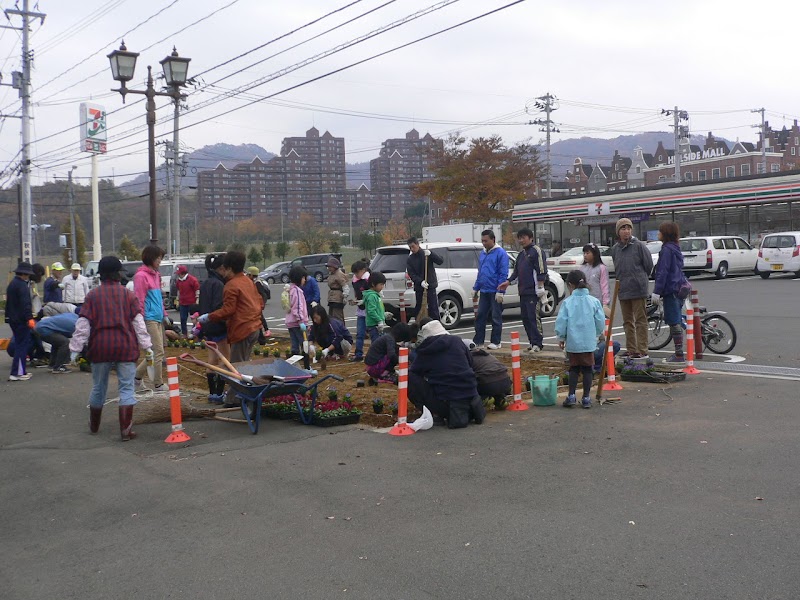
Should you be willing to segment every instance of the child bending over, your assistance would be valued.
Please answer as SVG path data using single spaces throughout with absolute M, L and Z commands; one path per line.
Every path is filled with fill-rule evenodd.
M 387 380 L 396 383 L 397 379 L 394 369 L 398 362 L 397 346 L 401 343 L 411 342 L 411 330 L 407 324 L 397 323 L 386 333 L 382 335 L 372 342 L 364 359 L 367 373 L 370 378 L 370 385 L 375 385 L 377 380 Z
M 309 342 L 314 342 L 318 348 L 322 350 L 322 354 L 325 358 L 332 353 L 339 357 L 347 357 L 353 344 L 353 338 L 342 320 L 331 319 L 324 307 L 317 305 L 310 311 L 312 323 L 308 336 Z M 309 350 L 309 354 L 313 356 L 316 350 L 312 345 Z

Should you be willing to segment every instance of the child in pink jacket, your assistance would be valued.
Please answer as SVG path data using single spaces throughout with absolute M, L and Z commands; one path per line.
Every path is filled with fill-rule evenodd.
M 285 317 L 285 323 L 290 335 L 291 343 L 291 351 L 293 355 L 301 354 L 304 338 L 303 334 L 306 330 L 308 325 L 308 313 L 302 286 L 305 282 L 308 273 L 304 267 L 297 265 L 290 269 L 289 275 L 289 279 L 291 283 L 289 290 L 289 306 L 288 311 Z

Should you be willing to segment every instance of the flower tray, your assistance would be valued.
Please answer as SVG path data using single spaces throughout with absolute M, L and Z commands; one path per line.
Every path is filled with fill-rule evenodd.
M 637 373 L 621 373 L 620 378 L 624 381 L 656 383 L 673 383 L 686 380 L 686 373 L 681 372 L 659 371 L 641 371 Z
M 359 423 L 361 414 L 351 414 L 349 415 L 340 416 L 329 418 L 321 418 L 314 416 L 312 419 L 311 424 L 319 427 L 328 427 L 348 425 Z
M 297 411 L 295 409 L 294 411 L 278 410 L 270 406 L 262 406 L 262 416 L 266 418 L 278 420 L 290 420 L 294 419 L 297 415 Z

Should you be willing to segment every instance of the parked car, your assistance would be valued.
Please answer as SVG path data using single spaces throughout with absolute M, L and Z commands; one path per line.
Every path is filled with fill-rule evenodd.
M 781 273 L 792 272 L 800 278 L 800 232 L 782 232 L 768 235 L 763 238 L 758 253 L 755 272 L 764 279 L 768 278 L 771 273 Z
M 756 268 L 757 251 L 741 238 L 736 236 L 694 236 L 680 239 L 680 246 L 684 259 L 684 272 L 688 275 L 703 273 L 713 273 L 717 279 L 725 279 L 729 273 L 751 272 Z
M 482 248 L 481 243 L 449 243 L 442 242 L 423 245 L 434 251 L 442 257 L 444 263 L 436 268 L 438 283 L 437 291 L 439 300 L 440 318 L 446 329 L 456 328 L 464 314 L 472 313 L 472 288 L 477 277 L 479 255 Z M 399 299 L 402 292 L 407 303 L 413 306 L 415 302 L 415 296 L 412 290 L 413 285 L 406 272 L 406 263 L 409 253 L 407 245 L 379 247 L 370 265 L 370 271 L 380 271 L 386 276 L 387 282 L 383 292 L 385 309 L 399 316 Z M 554 315 L 558 304 L 565 296 L 565 287 L 563 279 L 557 272 L 549 272 L 549 279 L 546 285 L 547 294 L 543 299 L 540 312 L 545 317 Z M 519 306 L 518 288 L 515 284 L 508 288 L 503 307 L 511 308 Z M 509 251 L 511 271 L 517 253 Z
M 615 274 L 615 268 L 611 254 L 612 247 L 601 246 L 605 250 L 601 250 L 601 259 L 603 263 L 607 268 L 610 275 Z M 658 261 L 658 256 L 662 246 L 662 242 L 658 241 L 651 241 L 645 243 L 649 251 L 650 251 L 654 269 L 651 273 L 651 278 L 652 278 L 655 270 L 655 266 Z
M 327 269 L 327 262 L 331 256 L 341 260 L 342 253 L 325 253 L 323 254 L 317 254 L 301 256 L 296 258 L 291 261 L 291 266 L 300 265 L 306 268 L 310 276 L 313 276 L 318 282 L 322 282 L 328 278 L 329 273 Z
M 549 271 L 555 271 L 563 275 L 568 273 L 573 270 L 578 269 L 584 262 L 582 246 L 569 249 L 563 253 L 556 257 L 548 258 L 546 262 Z M 598 246 L 601 253 L 601 261 L 603 258 L 602 254 L 609 249 L 607 246 Z M 608 258 L 608 262 L 612 261 L 609 253 Z M 604 264 L 607 261 L 603 260 Z
M 289 282 L 288 274 L 291 264 L 289 261 L 283 261 L 281 262 L 275 263 L 269 266 L 259 274 L 259 277 L 269 284 L 273 284 L 277 282 L 285 283 Z

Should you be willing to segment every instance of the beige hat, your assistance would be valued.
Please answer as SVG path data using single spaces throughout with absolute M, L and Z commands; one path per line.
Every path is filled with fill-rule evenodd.
M 632 229 L 632 222 L 630 219 L 626 218 L 621 218 L 617 221 L 615 230 L 618 235 L 619 231 L 622 227 L 626 225 L 631 227 Z
M 77 263 L 73 263 L 71 266 L 71 270 L 78 270 L 80 271 L 82 267 L 81 266 L 81 265 Z
M 251 266 L 246 269 L 247 274 L 249 275 L 258 276 L 260 272 L 257 266 Z

